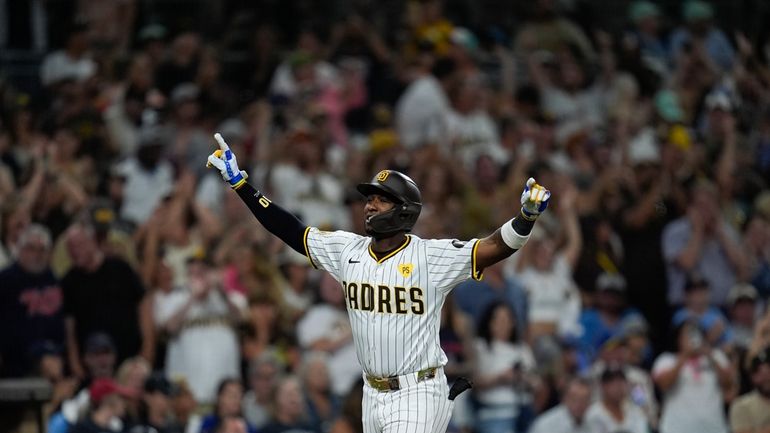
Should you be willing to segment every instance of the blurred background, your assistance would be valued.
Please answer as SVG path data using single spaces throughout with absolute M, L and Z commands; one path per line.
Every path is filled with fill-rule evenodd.
M 484 281 L 461 283 L 446 301 L 440 324 L 448 378 L 471 377 L 477 386 L 457 399 L 449 431 L 469 433 L 620 432 L 760 432 L 770 428 L 770 312 L 770 77 L 770 3 L 765 1 L 433 0 L 404 1 L 0 0 L 0 421 L 0 431 L 222 433 L 361 432 L 361 377 L 340 286 L 264 230 L 205 160 L 214 149 L 213 132 L 222 132 L 255 186 L 310 225 L 363 233 L 363 199 L 353 187 L 386 167 L 408 173 L 421 187 L 425 204 L 414 232 L 425 239 L 485 237 L 518 212 L 520 190 L 530 175 L 554 192 L 550 210 L 540 219 L 526 248 L 485 271 Z

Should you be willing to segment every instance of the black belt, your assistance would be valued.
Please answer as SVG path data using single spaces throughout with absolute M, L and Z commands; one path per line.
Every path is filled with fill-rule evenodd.
M 381 392 L 396 391 L 401 389 L 401 381 L 399 376 L 381 377 L 372 376 L 367 374 L 366 377 L 367 383 L 373 388 Z M 417 372 L 417 382 L 420 382 L 434 378 L 438 370 L 438 367 L 431 367 L 424 369 Z

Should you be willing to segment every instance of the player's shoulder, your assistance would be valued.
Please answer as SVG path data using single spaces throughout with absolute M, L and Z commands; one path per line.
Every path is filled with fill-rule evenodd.
M 472 248 L 475 243 L 476 243 L 477 239 L 465 240 L 461 240 L 454 238 L 456 239 L 419 239 L 420 243 L 421 243 L 430 249 L 453 250 L 460 250 L 466 248 Z
M 327 241 L 331 242 L 336 241 L 342 241 L 347 243 L 356 242 L 362 242 L 369 238 L 359 235 L 355 233 L 342 230 L 335 230 L 333 231 L 323 230 L 316 227 L 308 227 L 307 232 L 307 236 L 323 241 Z

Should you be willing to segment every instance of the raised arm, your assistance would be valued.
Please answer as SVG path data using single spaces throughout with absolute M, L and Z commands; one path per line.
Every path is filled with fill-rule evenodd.
M 213 166 L 220 170 L 222 176 L 236 192 L 261 224 L 270 232 L 282 240 L 293 249 L 303 255 L 307 255 L 304 239 L 308 227 L 290 212 L 273 203 L 259 191 L 246 182 L 247 174 L 243 171 L 239 170 L 235 156 L 219 133 L 214 136 L 221 148 L 208 157 L 207 167 Z
M 523 246 L 527 241 L 536 220 L 547 207 L 551 194 L 547 189 L 538 184 L 530 177 L 521 196 L 522 207 L 518 215 L 504 224 L 492 234 L 479 241 L 476 252 L 476 264 L 479 271 L 508 257 Z

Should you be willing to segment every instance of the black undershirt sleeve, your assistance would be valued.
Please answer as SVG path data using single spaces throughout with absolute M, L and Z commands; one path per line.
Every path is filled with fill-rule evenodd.
M 307 226 L 300 221 L 296 216 L 279 206 L 273 203 L 248 183 L 245 183 L 235 191 L 262 225 L 270 232 L 282 240 L 293 249 L 305 256 L 304 237 Z

